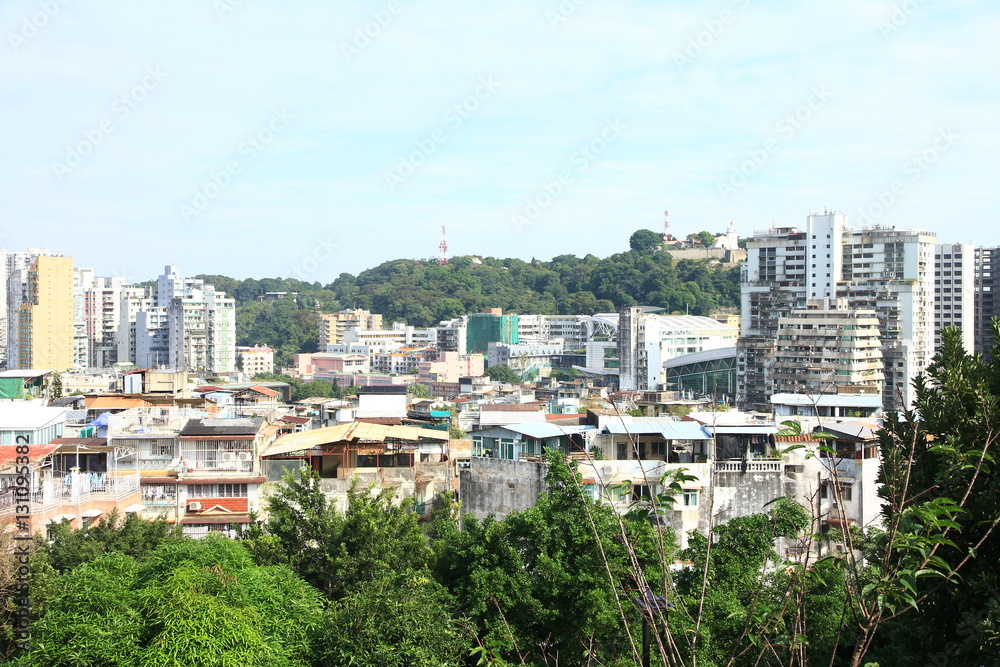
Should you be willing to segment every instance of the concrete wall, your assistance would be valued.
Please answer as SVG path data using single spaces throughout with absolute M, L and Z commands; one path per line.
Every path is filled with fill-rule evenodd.
M 459 470 L 459 498 L 462 504 L 462 513 L 484 518 L 490 514 L 501 518 L 513 511 L 523 510 L 534 505 L 540 493 L 546 489 L 544 478 L 548 467 L 540 463 L 484 458 L 471 458 L 469 468 Z
M 394 501 L 399 504 L 403 499 L 413 497 L 417 503 L 428 503 L 434 500 L 439 494 L 451 489 L 452 471 L 453 462 L 416 462 L 413 467 L 353 468 L 342 478 L 321 478 L 321 488 L 324 494 L 335 506 L 337 511 L 346 513 L 348 493 L 353 479 L 357 478 L 358 489 L 372 487 L 372 494 L 378 494 L 382 488 L 394 489 Z M 266 506 L 266 497 L 277 488 L 277 483 L 270 482 L 262 486 L 260 507 Z
M 796 493 L 796 485 L 794 480 L 785 474 L 785 466 L 781 466 L 777 471 L 741 471 L 737 472 L 721 471 L 716 472 L 712 503 L 716 526 L 722 524 L 732 519 L 759 513 L 766 512 L 765 504 L 781 496 L 795 497 Z

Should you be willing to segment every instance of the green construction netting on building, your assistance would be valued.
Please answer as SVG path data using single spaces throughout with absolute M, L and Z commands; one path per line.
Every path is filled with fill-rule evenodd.
M 518 326 L 518 315 L 473 314 L 469 316 L 467 328 L 467 352 L 471 354 L 485 354 L 488 350 L 488 343 L 493 342 L 515 344 L 519 343 Z
M 22 378 L 0 378 L 0 399 L 25 399 L 24 382 Z

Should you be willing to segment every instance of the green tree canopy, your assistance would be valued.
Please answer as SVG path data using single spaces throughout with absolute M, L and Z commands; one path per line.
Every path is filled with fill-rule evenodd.
M 637 252 L 646 254 L 654 251 L 662 244 L 662 236 L 653 231 L 646 229 L 641 229 L 634 232 L 629 239 L 629 245 L 631 249 Z
M 164 543 L 143 562 L 119 552 L 100 555 L 63 575 L 44 615 L 32 627 L 31 651 L 13 663 L 26 666 L 137 667 L 248 665 L 309 666 L 313 650 L 311 638 L 322 622 L 322 607 L 319 594 L 285 566 L 257 567 L 239 543 L 212 535 L 207 539 Z
M 415 383 L 407 386 L 407 390 L 410 396 L 414 398 L 430 398 L 430 391 L 426 384 Z
M 382 575 L 426 570 L 431 552 L 418 524 L 417 515 L 404 506 L 392 503 L 393 493 L 390 487 L 377 493 L 352 483 L 346 512 L 341 514 L 324 494 L 319 475 L 307 467 L 298 481 L 289 475 L 267 501 L 269 517 L 265 524 L 249 535 L 251 550 L 281 562 L 288 562 L 305 579 L 330 598 L 341 598 L 359 582 L 372 580 Z
M 487 369 L 485 374 L 492 380 L 505 383 L 516 384 L 521 383 L 521 375 L 516 371 L 505 365 L 494 365 Z

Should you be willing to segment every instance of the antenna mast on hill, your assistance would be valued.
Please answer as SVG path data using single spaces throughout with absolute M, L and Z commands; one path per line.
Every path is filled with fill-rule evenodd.
M 664 215 L 665 217 L 663 227 L 663 236 L 662 234 L 663 242 L 665 243 L 669 242 L 670 238 L 669 229 L 669 210 L 665 210 Z
M 441 230 L 441 240 L 439 246 L 439 254 L 438 265 L 442 266 L 448 263 L 448 245 L 446 239 L 446 229 L 445 225 L 442 225 Z

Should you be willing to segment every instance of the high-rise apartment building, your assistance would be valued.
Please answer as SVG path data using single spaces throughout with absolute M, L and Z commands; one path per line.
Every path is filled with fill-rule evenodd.
M 235 371 L 235 301 L 209 284 L 202 287 L 186 287 L 183 296 L 173 298 L 168 308 L 167 319 L 169 347 L 169 364 L 172 368 L 215 373 L 229 373 Z
M 500 308 L 484 308 L 483 312 L 469 315 L 467 320 L 466 337 L 467 353 L 486 354 L 488 351 L 488 343 L 493 342 L 515 344 L 519 343 L 518 315 L 503 315 Z
M 18 321 L 18 368 L 27 368 L 49 369 L 62 372 L 74 368 L 75 312 L 73 259 L 69 257 L 37 256 L 27 270 L 24 302 L 19 306 Z
M 976 248 L 974 261 L 975 279 L 975 308 L 974 323 L 975 335 L 973 348 L 975 353 L 991 357 L 994 343 L 992 331 L 992 318 L 1000 315 L 1000 248 Z
M 779 318 L 772 370 L 775 393 L 821 394 L 838 392 L 840 387 L 848 387 L 853 391 L 881 394 L 884 377 L 879 322 L 874 310 L 850 310 L 846 299 L 840 298 L 832 302 L 828 299 L 808 300 L 806 310 L 792 310 L 789 316 Z
M 139 365 L 136 358 L 137 349 L 136 326 L 138 312 L 146 312 L 154 306 L 153 289 L 149 287 L 123 286 L 121 290 L 120 301 L 118 312 L 119 316 L 115 339 L 117 351 L 117 361 L 122 362 L 131 362 Z
M 768 409 L 767 398 L 775 392 L 774 358 L 780 318 L 790 316 L 793 310 L 805 310 L 809 299 L 846 298 L 849 310 L 874 310 L 880 326 L 885 381 L 883 394 L 886 410 L 899 410 L 913 403 L 912 379 L 925 370 L 934 353 L 934 235 L 920 231 L 878 227 L 851 231 L 845 216 L 832 213 L 808 216 L 804 230 L 793 227 L 769 229 L 747 240 L 748 260 L 743 270 L 741 295 L 742 319 L 738 358 L 738 372 L 741 404 Z
M 93 269 L 79 267 L 76 271 L 77 277 L 77 320 L 78 338 L 82 337 L 88 366 L 95 368 L 108 368 L 118 360 L 118 350 L 116 338 L 119 325 L 122 287 L 124 280 L 120 277 L 107 277 L 95 276 Z M 131 360 L 126 357 L 123 361 Z
M 326 346 L 343 343 L 345 333 L 353 329 L 364 330 L 381 330 L 383 326 L 383 318 L 381 314 L 373 313 L 363 309 L 345 309 L 336 313 L 326 314 L 320 314 L 318 320 L 318 348 L 326 351 Z
M 443 321 L 435 328 L 436 334 L 437 347 L 440 352 L 454 352 L 463 357 L 467 354 L 467 325 L 468 320 L 467 316 L 462 316 L 449 321 Z
M 519 341 L 537 343 L 550 341 L 554 339 L 562 339 L 565 353 L 585 350 L 587 333 L 585 322 L 588 316 L 582 315 L 518 315 L 518 333 Z
M 251 347 L 237 347 L 236 349 L 242 372 L 252 377 L 265 374 L 270 374 L 274 372 L 274 350 L 266 346 L 255 346 Z
M 973 244 L 937 244 L 935 248 L 934 263 L 934 345 L 935 349 L 940 345 L 942 329 L 952 326 L 961 328 L 963 345 L 967 352 L 973 352 L 976 338 L 976 253 Z
M 202 280 L 181 277 L 176 266 L 167 265 L 153 288 L 122 286 L 116 340 L 120 361 L 125 355 L 138 366 L 150 368 L 169 366 L 175 369 L 214 373 L 229 373 L 235 370 L 236 349 L 235 340 L 235 301 Z
M 3 307 L 0 311 L 0 335 L 2 342 L 0 353 L 8 368 L 18 368 L 19 360 L 19 312 L 26 295 L 28 270 L 36 257 L 43 256 L 64 256 L 49 250 L 37 248 L 30 248 L 26 251 L 2 251 L 3 257 L 3 282 L 0 286 Z
M 134 352 L 133 360 L 138 368 L 161 368 L 171 366 L 169 336 L 170 332 L 169 323 L 169 308 L 151 306 L 135 314 L 135 321 L 130 324 L 131 340 Z

